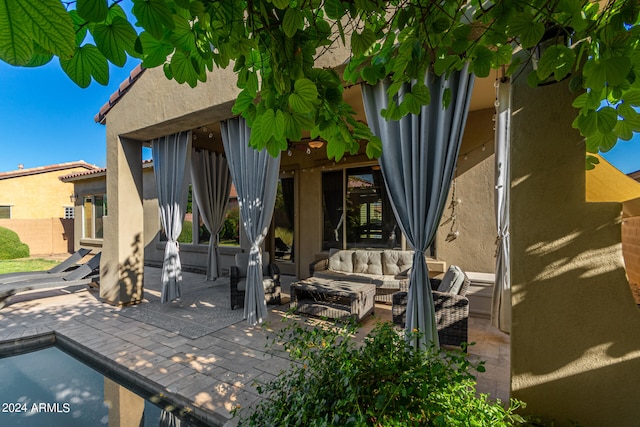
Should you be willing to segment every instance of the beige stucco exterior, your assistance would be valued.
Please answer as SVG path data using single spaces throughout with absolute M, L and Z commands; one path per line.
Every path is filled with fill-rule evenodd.
M 572 98 L 566 87 L 567 82 L 531 89 L 523 78 L 513 84 L 513 102 L 511 164 L 511 272 L 512 283 L 511 386 L 512 396 L 527 401 L 527 411 L 555 419 L 557 425 L 570 425 L 571 419 L 583 426 L 636 426 L 640 417 L 637 395 L 640 388 L 637 378 L 640 367 L 640 312 L 633 299 L 626 279 L 621 249 L 621 206 L 617 203 L 586 203 L 585 198 L 584 147 L 581 136 L 571 126 L 574 112 L 571 106 Z

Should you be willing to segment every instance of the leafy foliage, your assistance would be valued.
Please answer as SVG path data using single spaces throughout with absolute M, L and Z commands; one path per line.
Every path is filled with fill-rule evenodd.
M 417 350 L 407 346 L 405 339 L 390 323 L 381 323 L 366 337 L 362 346 L 357 345 L 353 338 L 357 325 L 337 325 L 333 328 L 308 328 L 292 322 L 277 335 L 295 363 L 293 368 L 266 385 L 257 387 L 264 398 L 250 415 L 240 419 L 240 425 L 255 426 L 495 426 L 515 425 L 525 421 L 513 412 L 523 404 L 513 399 L 507 410 L 498 402 L 490 402 L 487 395 L 476 396 L 473 370 L 484 371 L 483 364 L 471 365 L 465 353 L 458 351 Z
M 194 87 L 207 78 L 207 71 L 232 66 L 237 75 L 238 97 L 232 111 L 245 117 L 252 129 L 251 146 L 265 148 L 274 155 L 287 148 L 288 140 L 301 140 L 304 130 L 327 141 L 327 155 L 338 160 L 346 153 L 355 153 L 365 140 L 369 157 L 381 155 L 381 143 L 365 125 L 356 121 L 352 108 L 343 101 L 343 81 L 373 83 L 384 78 L 391 79 L 390 100 L 394 100 L 403 83 L 417 80 L 402 102 L 384 113 L 389 120 L 417 111 L 431 100 L 423 81 L 429 68 L 440 76 L 469 63 L 471 71 L 482 78 L 495 69 L 504 69 L 507 75 L 517 75 L 538 45 L 546 47 L 527 80 L 534 86 L 551 78 L 558 80 L 571 76 L 571 88 L 579 93 L 575 105 L 578 111 L 574 125 L 586 137 L 588 152 L 610 149 L 619 138 L 627 140 L 640 130 L 640 24 L 640 6 L 636 0 L 598 2 L 590 0 L 496 0 L 489 3 L 478 0 L 183 0 L 133 0 L 133 18 L 129 19 L 116 0 L 39 1 L 37 8 L 28 0 L 0 0 L 0 59 L 17 66 L 39 66 L 58 56 L 63 70 L 82 88 L 94 80 L 104 85 L 108 79 L 108 62 L 121 67 L 129 56 L 141 58 L 143 67 L 163 66 L 167 77 Z M 317 59 L 340 44 L 350 50 L 349 62 L 342 77 L 334 70 L 317 67 Z M 523 49 L 524 57 L 514 57 L 514 51 Z
M 5 260 L 29 257 L 30 251 L 28 246 L 20 241 L 18 234 L 11 230 L 4 227 L 0 227 L 0 260 Z

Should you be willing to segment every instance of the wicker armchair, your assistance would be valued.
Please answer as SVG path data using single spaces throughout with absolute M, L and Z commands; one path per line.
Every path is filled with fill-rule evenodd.
M 232 311 L 236 306 L 243 307 L 244 305 L 246 280 L 246 273 L 248 265 L 248 253 L 235 254 L 235 265 L 230 266 L 230 299 Z M 266 252 L 262 254 L 263 262 L 263 285 L 267 304 L 281 305 L 281 294 L 280 271 L 276 264 L 270 264 L 270 260 L 269 253 Z
M 441 345 L 459 346 L 464 342 L 468 342 L 468 333 L 469 301 L 466 295 L 470 284 L 470 280 L 465 274 L 464 281 L 458 294 L 446 293 L 433 290 L 438 288 L 440 284 L 440 280 L 436 279 L 431 279 L 432 294 L 434 300 L 435 312 L 439 341 Z M 406 313 L 408 296 L 407 292 L 395 292 L 392 298 L 392 313 L 393 323 L 405 328 L 406 320 Z

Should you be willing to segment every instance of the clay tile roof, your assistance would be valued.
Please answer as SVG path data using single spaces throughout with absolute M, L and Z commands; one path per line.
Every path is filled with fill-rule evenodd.
M 140 63 L 132 70 L 128 78 L 120 84 L 119 88 L 111 95 L 109 99 L 100 109 L 98 113 L 94 118 L 95 122 L 99 123 L 104 124 L 106 116 L 111 109 L 131 87 L 135 82 L 142 74 L 145 70 Z
M 99 168 L 95 165 L 90 164 L 82 160 L 78 161 L 61 163 L 24 169 L 20 169 L 12 171 L 2 172 L 0 174 L 0 180 L 43 173 L 66 170 L 81 167 L 91 171 Z

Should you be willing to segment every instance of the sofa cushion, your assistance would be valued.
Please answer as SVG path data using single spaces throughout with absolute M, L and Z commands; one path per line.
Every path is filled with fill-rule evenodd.
M 239 277 L 246 277 L 247 273 L 249 257 L 248 251 L 243 253 L 239 253 L 235 255 L 235 264 L 238 268 L 239 272 Z M 269 269 L 270 257 L 268 252 L 263 252 L 262 256 L 263 268 L 263 275 L 269 275 Z
M 382 251 L 355 250 L 353 254 L 353 272 L 356 273 L 378 275 L 382 275 Z
M 382 253 L 382 273 L 385 275 L 409 275 L 412 266 L 413 258 L 413 251 L 385 250 Z
M 338 250 L 336 251 L 331 251 L 328 261 L 328 268 L 333 271 L 340 272 L 346 272 L 350 273 L 353 272 L 353 262 L 352 257 L 354 251 L 350 250 Z
M 372 283 L 370 275 L 356 273 L 338 272 L 330 270 L 322 270 L 314 273 L 314 277 L 338 281 L 343 280 L 355 282 L 360 283 Z
M 457 295 L 460 291 L 464 282 L 465 276 L 461 269 L 455 265 L 451 265 L 445 274 L 437 290 L 437 291 L 445 293 L 455 294 Z
M 270 294 L 275 292 L 276 290 L 276 285 L 273 279 L 269 278 L 265 278 L 263 281 L 263 286 L 265 294 Z M 238 281 L 238 290 L 245 291 L 246 291 L 246 279 L 242 279 Z

